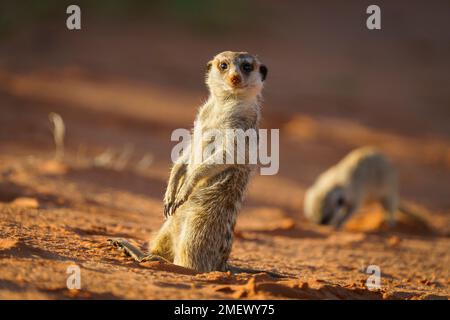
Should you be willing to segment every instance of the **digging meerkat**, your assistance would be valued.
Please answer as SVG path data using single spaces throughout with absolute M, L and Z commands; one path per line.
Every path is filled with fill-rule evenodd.
M 312 186 L 306 191 L 304 201 L 304 214 L 311 221 L 318 224 L 329 224 L 339 228 L 346 221 L 367 201 L 380 201 L 385 211 L 385 218 L 391 226 L 395 224 L 395 214 L 399 206 L 399 201 L 396 171 L 388 159 L 376 149 L 371 147 L 362 147 L 352 151 L 339 162 L 320 175 Z
M 171 171 L 164 199 L 164 214 L 167 219 L 155 237 L 150 243 L 150 253 L 146 254 L 123 239 L 109 239 L 113 245 L 122 249 L 138 261 L 151 260 L 163 260 L 201 272 L 217 271 L 250 272 L 261 272 L 261 271 L 231 267 L 227 263 L 232 247 L 234 228 L 237 214 L 240 208 L 253 166 L 249 164 L 215 164 L 213 155 L 199 163 L 189 162 L 196 146 L 190 146 L 189 151 L 184 153 L 174 165 Z M 240 129 L 245 131 L 249 129 L 258 129 L 260 116 L 261 93 L 268 69 L 256 57 L 245 52 L 236 52 L 226 51 L 217 55 L 207 64 L 206 83 L 210 92 L 208 100 L 199 109 L 194 125 L 193 132 L 204 132 L 209 130 Z M 213 153 L 220 157 L 225 156 L 227 150 L 219 149 Z M 206 145 L 211 141 L 202 141 Z

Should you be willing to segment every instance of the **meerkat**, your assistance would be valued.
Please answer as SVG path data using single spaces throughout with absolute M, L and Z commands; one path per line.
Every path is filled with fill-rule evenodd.
M 369 147 L 362 147 L 352 151 L 339 162 L 320 175 L 313 185 L 306 191 L 304 201 L 304 214 L 312 223 L 333 225 L 337 228 L 341 227 L 361 206 L 365 201 L 377 201 L 381 203 L 385 211 L 385 219 L 392 227 L 395 222 L 395 214 L 399 205 L 399 201 L 396 170 L 387 158 L 375 148 Z
M 232 247 L 234 229 L 236 218 L 241 206 L 249 179 L 254 166 L 247 164 L 215 164 L 210 157 L 199 163 L 192 162 L 193 145 L 173 164 L 164 198 L 164 215 L 166 219 L 156 236 L 149 244 L 150 254 L 145 254 L 124 239 L 110 239 L 113 245 L 122 249 L 138 261 L 149 260 L 163 260 L 201 272 L 232 270 L 227 263 Z M 226 51 L 217 55 L 207 64 L 206 83 L 209 90 L 209 97 L 204 105 L 199 108 L 194 124 L 193 132 L 203 132 L 214 129 L 222 130 L 227 129 L 258 129 L 261 111 L 261 94 L 268 71 L 267 67 L 261 63 L 257 57 L 245 52 L 236 52 Z M 214 152 L 220 155 L 228 151 L 219 149 Z

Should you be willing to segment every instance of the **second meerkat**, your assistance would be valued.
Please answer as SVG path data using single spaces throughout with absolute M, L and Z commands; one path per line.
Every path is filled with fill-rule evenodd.
M 304 211 L 307 218 L 313 222 L 320 224 L 331 224 L 338 228 L 356 212 L 365 201 L 380 201 L 384 208 L 386 219 L 391 226 L 395 222 L 394 217 L 399 205 L 397 174 L 390 161 L 380 152 L 376 149 L 371 147 L 362 147 L 352 151 L 339 162 L 320 175 L 312 186 L 305 192 Z
M 231 251 L 235 223 L 253 167 L 248 164 L 216 164 L 214 160 L 225 155 L 228 150 L 220 149 L 214 151 L 214 155 L 203 160 L 199 163 L 191 161 L 195 146 L 191 146 L 172 167 L 164 200 L 164 213 L 167 219 L 150 244 L 150 254 L 144 254 L 123 239 L 111 239 L 112 243 L 121 248 L 138 260 L 164 259 L 175 264 L 202 272 L 228 270 L 227 261 Z M 207 64 L 206 83 L 210 92 L 208 100 L 199 109 L 194 125 L 194 133 L 212 130 L 241 129 L 245 132 L 249 129 L 259 129 L 261 94 L 268 70 L 256 57 L 248 53 L 226 51 L 217 55 Z M 205 145 L 211 141 L 204 141 Z

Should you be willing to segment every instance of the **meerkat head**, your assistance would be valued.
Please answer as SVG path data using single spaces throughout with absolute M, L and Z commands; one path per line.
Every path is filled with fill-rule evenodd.
M 263 87 L 263 83 L 267 76 L 268 70 L 266 66 L 260 63 L 257 57 L 245 52 L 239 52 L 225 51 L 215 56 L 207 65 L 206 82 L 212 95 L 226 98 L 235 96 L 241 98 L 257 98 L 260 94 Z
M 305 195 L 304 208 L 304 215 L 311 221 L 318 224 L 340 226 L 348 217 L 346 210 L 347 207 L 344 193 L 344 189 L 340 186 L 333 186 L 333 187 L 322 191 L 320 188 L 312 188 L 308 189 Z

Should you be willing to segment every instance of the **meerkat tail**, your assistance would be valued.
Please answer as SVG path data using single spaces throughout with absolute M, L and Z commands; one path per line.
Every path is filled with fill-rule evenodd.
M 285 278 L 287 277 L 281 274 L 269 271 L 264 270 L 252 269 L 248 268 L 244 268 L 233 266 L 228 265 L 227 270 L 234 274 L 243 273 L 253 274 L 264 273 L 265 273 L 269 275 L 274 278 Z
M 107 241 L 113 246 L 124 252 L 124 253 L 132 258 L 138 262 L 153 261 L 159 261 L 170 262 L 162 257 L 149 253 L 145 253 L 135 246 L 131 244 L 131 243 L 124 239 L 118 238 L 112 238 Z

